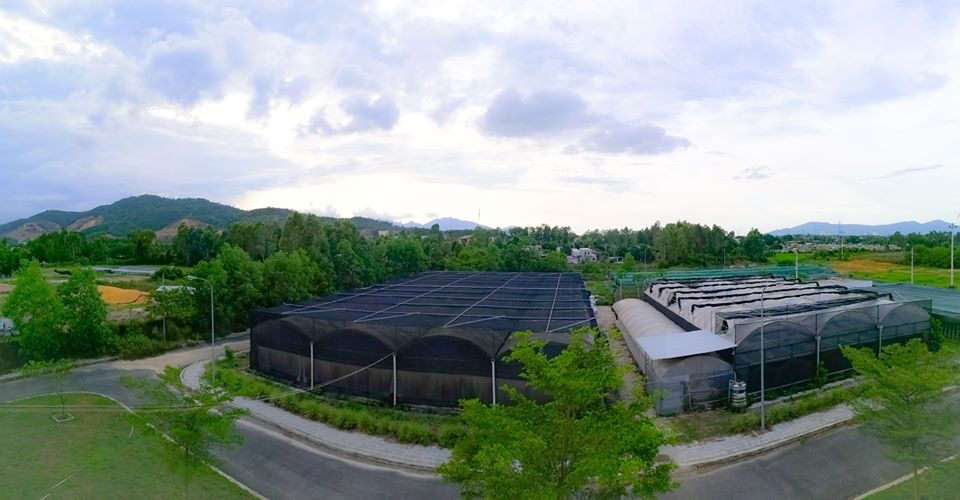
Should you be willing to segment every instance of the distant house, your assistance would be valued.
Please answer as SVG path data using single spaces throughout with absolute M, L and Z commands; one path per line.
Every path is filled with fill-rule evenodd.
M 461 236 L 458 238 L 458 242 L 462 245 L 467 245 L 471 239 L 472 235 L 467 235 Z
M 598 255 L 595 250 L 588 248 L 572 248 L 567 258 L 567 262 L 571 264 L 581 264 L 585 262 L 596 262 L 598 259 Z

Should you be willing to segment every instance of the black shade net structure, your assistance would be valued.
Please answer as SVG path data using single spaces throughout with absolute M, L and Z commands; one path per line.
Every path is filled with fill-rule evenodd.
M 304 302 L 254 311 L 251 320 L 251 368 L 307 387 L 344 377 L 327 388 L 395 402 L 442 405 L 456 405 L 460 399 L 477 397 L 486 402 L 502 401 L 507 394 L 494 388 L 507 383 L 532 396 L 538 396 L 521 381 L 519 365 L 502 359 L 516 343 L 515 331 L 530 331 L 534 339 L 545 341 L 547 354 L 557 354 L 568 344 L 570 330 L 596 326 L 594 309 L 580 274 L 572 273 L 428 272 L 405 279 Z

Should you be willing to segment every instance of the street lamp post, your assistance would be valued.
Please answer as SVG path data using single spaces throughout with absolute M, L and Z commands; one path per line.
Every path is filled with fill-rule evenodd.
M 957 224 L 951 224 L 951 236 L 950 259 L 950 287 L 954 288 L 955 284 L 954 277 L 954 242 Z M 958 215 L 958 221 L 960 221 L 960 215 Z
M 760 298 L 760 340 L 761 362 L 761 389 L 760 414 L 761 432 L 766 432 L 765 421 L 765 356 L 764 333 L 765 316 L 764 297 L 767 288 L 775 284 L 771 283 L 766 285 L 761 289 Z
M 191 275 L 189 275 L 187 279 L 194 280 L 198 280 L 206 282 L 208 284 L 210 291 L 210 313 L 211 335 L 211 367 L 213 380 L 215 380 L 216 369 L 215 366 L 215 346 L 214 323 L 214 302 L 213 285 L 208 279 Z
M 164 344 L 166 344 L 167 336 L 166 322 L 167 316 L 166 311 L 166 307 L 164 307 L 164 311 L 162 324 L 163 330 L 163 336 Z M 165 267 L 161 267 L 160 271 L 161 271 L 162 282 L 161 289 L 166 293 L 165 284 Z

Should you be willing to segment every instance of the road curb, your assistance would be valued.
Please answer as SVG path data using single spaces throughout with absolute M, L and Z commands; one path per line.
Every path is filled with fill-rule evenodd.
M 849 417 L 822 426 L 803 433 L 782 440 L 721 457 L 685 464 L 677 468 L 678 476 L 684 476 L 699 473 L 714 468 L 736 462 L 781 448 L 833 430 L 848 425 L 853 421 L 853 417 Z
M 235 408 L 243 409 L 248 411 L 247 417 L 256 423 L 278 432 L 288 437 L 302 441 L 325 452 L 342 458 L 359 461 L 371 465 L 399 469 L 406 472 L 425 473 L 436 473 L 435 467 L 395 460 L 386 457 L 343 448 L 333 445 L 317 437 L 299 430 L 284 426 L 256 414 L 249 409 L 234 403 L 232 399 L 227 404 Z M 201 360 L 186 366 L 180 373 L 180 383 L 189 390 L 195 390 L 195 388 L 185 380 L 184 376 L 189 368 L 199 364 L 205 366 L 209 364 L 211 360 Z M 297 414 L 272 405 L 273 408 L 304 418 Z M 330 425 L 322 422 L 316 422 L 325 425 Z

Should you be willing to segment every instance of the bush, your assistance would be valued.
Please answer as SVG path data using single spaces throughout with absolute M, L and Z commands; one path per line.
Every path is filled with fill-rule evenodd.
M 152 279 L 156 281 L 160 281 L 164 279 L 169 280 L 176 280 L 185 278 L 186 274 L 181 268 L 170 266 L 166 266 L 159 269 L 152 275 Z
M 355 430 L 374 435 L 387 436 L 399 442 L 428 445 L 435 444 L 451 448 L 466 431 L 458 417 L 431 415 L 417 415 L 390 408 L 384 408 L 335 399 L 302 392 L 267 400 L 276 406 L 309 419 L 326 423 L 342 430 Z M 240 371 L 237 366 L 242 364 L 235 360 L 231 365 L 223 361 L 218 362 L 216 376 L 218 384 L 232 394 L 253 398 L 269 397 L 289 392 L 289 388 L 265 381 L 251 374 Z
M 164 344 L 160 341 L 139 333 L 117 338 L 117 347 L 118 355 L 124 359 L 137 359 L 157 354 L 165 350 Z

